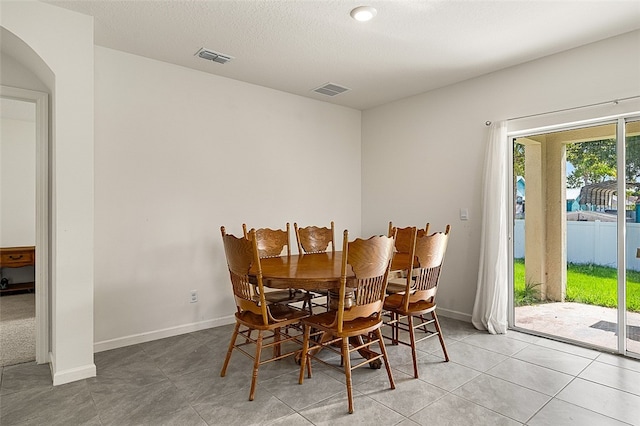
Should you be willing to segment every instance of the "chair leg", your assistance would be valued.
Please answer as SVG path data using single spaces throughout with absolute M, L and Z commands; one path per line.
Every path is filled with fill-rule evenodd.
M 350 414 L 354 412 L 353 403 L 353 394 L 351 372 L 351 367 L 349 351 L 349 339 L 343 336 L 342 341 L 342 359 L 344 363 L 344 368 L 346 385 L 347 389 L 349 410 Z
M 252 401 L 254 400 L 256 386 L 259 366 L 260 364 L 261 352 L 262 348 L 263 334 L 262 330 L 258 330 L 258 337 L 256 343 L 256 352 L 254 362 L 252 377 L 252 381 L 250 391 L 249 400 Z
M 312 370 L 311 359 L 309 355 L 307 357 L 307 377 L 310 378 L 312 377 Z
M 446 348 L 441 329 L 435 310 L 432 312 L 432 316 L 434 320 L 434 324 L 438 335 L 445 358 L 445 362 L 449 362 L 449 357 Z
M 310 316 L 311 315 L 313 315 L 313 310 L 311 294 L 308 290 L 307 293 L 307 299 L 304 301 L 303 306 L 303 311 L 305 307 L 305 304 L 308 308 Z
M 388 357 L 381 330 L 379 327 L 376 331 L 376 333 L 380 347 L 381 352 L 383 356 L 383 360 L 386 368 L 390 384 L 390 389 L 395 389 L 395 384 L 392 373 L 389 361 L 388 362 Z
M 235 346 L 235 342 L 239 331 L 240 323 L 236 322 L 236 323 L 228 349 L 226 357 L 220 374 L 223 378 L 226 374 L 226 370 L 228 366 L 232 353 L 233 350 Z
M 412 356 L 413 363 L 414 369 L 414 378 L 418 378 L 418 369 L 417 362 L 416 345 L 415 336 L 414 323 L 414 319 L 412 315 L 407 316 L 408 323 L 408 327 L 410 335 L 410 340 Z
M 392 344 L 394 345 L 398 345 L 399 339 L 399 321 L 400 319 L 399 314 L 394 312 L 392 315 L 393 322 L 392 325 Z
M 422 327 L 421 327 L 424 332 L 427 334 L 431 332 L 427 329 L 427 325 L 424 323 L 428 320 L 425 320 L 423 315 L 421 315 L 419 316 L 422 322 Z
M 279 357 L 281 354 L 281 346 L 279 342 L 280 340 L 280 328 L 275 328 L 274 331 L 274 338 L 273 355 L 275 357 Z
M 309 363 L 308 373 L 308 377 L 311 378 L 310 360 L 308 357 L 308 352 L 310 336 L 311 327 L 307 325 L 304 325 L 304 331 L 302 351 L 301 356 L 300 363 L 299 384 L 303 384 L 304 378 L 305 364 Z

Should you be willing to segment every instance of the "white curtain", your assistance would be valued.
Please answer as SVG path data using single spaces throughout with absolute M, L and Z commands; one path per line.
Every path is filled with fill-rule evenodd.
M 476 328 L 488 331 L 492 334 L 504 334 L 507 330 L 508 280 L 508 235 L 507 231 L 508 175 L 508 147 L 506 122 L 498 122 L 491 125 L 489 132 L 485 156 L 483 183 L 481 247 L 477 289 L 472 318 L 472 323 Z

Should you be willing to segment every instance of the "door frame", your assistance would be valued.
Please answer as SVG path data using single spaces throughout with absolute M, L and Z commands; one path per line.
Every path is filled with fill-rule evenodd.
M 551 336 L 515 326 L 515 314 L 513 268 L 514 246 L 514 219 L 513 210 L 514 200 L 512 187 L 513 177 L 513 149 L 512 145 L 514 138 L 535 134 L 548 133 L 603 124 L 617 124 L 616 132 L 618 156 L 618 176 L 624 176 L 625 170 L 625 122 L 640 115 L 640 101 L 638 97 L 628 99 L 623 102 L 617 101 L 589 106 L 589 111 L 584 111 L 580 108 L 565 110 L 557 114 L 542 114 L 509 121 L 507 135 L 508 151 L 508 169 L 509 189 L 507 210 L 509 241 L 508 249 L 509 263 L 509 281 L 508 286 L 509 302 L 507 319 L 509 328 L 527 333 L 539 335 L 565 341 L 583 346 L 593 347 L 583 342 L 571 341 L 557 336 Z M 626 301 L 624 289 L 626 284 L 626 273 L 618 273 L 618 347 L 614 350 L 620 354 L 633 357 L 638 355 L 628 353 L 626 343 L 627 330 L 626 311 Z M 626 271 L 626 241 L 625 212 L 618 209 L 617 225 L 618 229 L 617 255 L 618 259 L 618 270 Z M 624 193 L 624 179 L 618 179 L 618 193 Z
M 617 352 L 621 354 L 627 354 L 627 319 L 626 314 L 627 310 L 626 297 L 626 272 L 627 268 L 626 253 L 626 213 L 625 209 L 626 193 L 626 117 L 621 117 L 617 119 L 616 123 L 617 179 L 617 273 L 617 301 L 618 305 L 617 312 L 617 327 L 618 331 L 617 336 Z M 619 208 L 622 203 L 623 208 Z
M 34 103 L 35 107 L 36 147 L 36 235 L 36 255 L 35 268 L 36 310 L 35 314 L 36 324 L 36 364 L 49 363 L 49 291 L 50 287 L 49 278 L 49 219 L 50 215 L 49 190 L 49 121 L 48 110 L 49 94 L 42 92 L 0 85 L 0 97 Z

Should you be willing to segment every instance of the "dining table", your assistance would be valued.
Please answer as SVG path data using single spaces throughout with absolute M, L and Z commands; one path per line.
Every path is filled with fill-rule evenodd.
M 319 290 L 327 290 L 331 301 L 329 306 L 332 310 L 337 308 L 336 300 L 339 294 L 342 268 L 343 251 L 292 255 L 266 258 L 260 260 L 263 282 L 266 287 L 277 289 L 299 289 L 308 291 Z M 409 268 L 409 256 L 402 253 L 396 253 L 392 261 L 391 270 L 396 274 Z M 353 292 L 348 289 L 345 293 L 345 306 L 351 305 L 348 299 L 353 297 Z M 347 264 L 347 280 L 356 277 L 351 267 Z M 379 359 L 370 363 L 371 368 L 381 368 L 381 363 Z M 367 348 L 358 352 L 365 358 L 371 357 Z M 361 346 L 363 341 L 359 338 L 351 342 L 355 346 Z
M 310 291 L 315 290 L 339 290 L 342 267 L 342 252 L 327 252 L 323 253 L 303 254 L 268 258 L 264 258 L 260 260 L 264 285 L 271 288 L 280 289 L 298 289 Z M 354 277 L 353 271 L 347 271 L 348 277 Z
M 260 259 L 264 286 L 276 289 L 300 289 L 309 291 L 318 290 L 333 290 L 337 292 L 340 287 L 340 279 L 342 271 L 342 251 L 294 255 L 266 258 Z M 409 255 L 402 253 L 396 253 L 392 259 L 391 270 L 392 274 L 401 271 L 406 271 L 410 266 Z M 356 276 L 347 264 L 347 280 Z

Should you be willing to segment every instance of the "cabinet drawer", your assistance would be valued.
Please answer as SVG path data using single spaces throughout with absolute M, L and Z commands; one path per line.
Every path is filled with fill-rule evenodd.
M 35 261 L 35 247 L 20 247 L 18 248 L 0 248 L 0 267 L 18 267 L 34 265 Z

